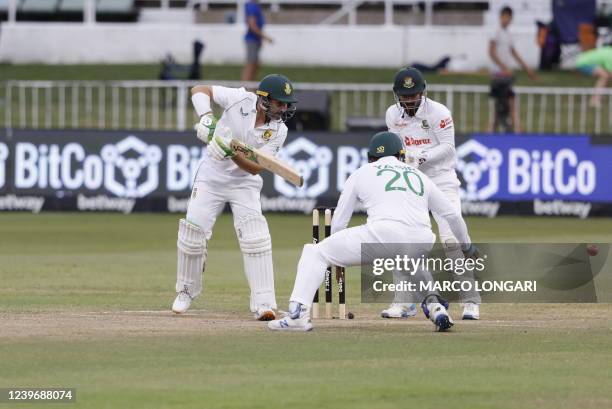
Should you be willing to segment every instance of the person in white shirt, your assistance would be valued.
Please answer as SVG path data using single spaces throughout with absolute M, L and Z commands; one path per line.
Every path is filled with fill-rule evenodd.
M 389 132 L 380 132 L 373 136 L 369 144 L 368 157 L 369 163 L 362 166 L 348 178 L 338 202 L 332 222 L 330 236 L 317 244 L 306 244 L 298 264 L 296 280 L 290 299 L 288 315 L 268 323 L 269 329 L 283 331 L 308 331 L 312 329 L 310 314 L 314 294 L 323 281 L 326 268 L 331 265 L 346 267 L 360 265 L 381 257 L 394 257 L 390 254 L 362 254 L 362 243 L 381 244 L 404 243 L 408 249 L 406 256 L 417 258 L 429 252 L 436 240 L 431 228 L 429 210 L 433 211 L 446 221 L 455 236 L 459 238 L 466 257 L 473 257 L 476 250 L 471 244 L 465 223 L 455 207 L 449 204 L 446 197 L 425 174 L 404 162 L 402 142 L 396 134 Z M 447 331 L 454 323 L 447 312 L 448 304 L 436 294 L 430 293 L 424 297 L 422 306 L 426 316 L 433 321 L 437 331 Z M 346 228 L 358 201 L 367 211 L 367 224 L 356 227 Z M 431 273 L 423 269 L 421 273 L 428 281 L 432 280 Z
M 395 77 L 393 88 L 396 102 L 386 110 L 386 124 L 389 131 L 400 135 L 406 152 L 406 161 L 426 174 L 443 193 L 448 203 L 461 215 L 461 207 L 459 189 L 460 184 L 455 170 L 456 164 L 455 137 L 452 115 L 446 106 L 427 97 L 426 92 L 426 82 L 419 70 L 410 67 L 399 70 Z M 434 211 L 433 215 L 438 225 L 439 237 L 447 256 L 451 258 L 463 257 L 459 247 L 460 240 L 454 234 L 447 222 Z M 416 314 L 415 305 L 403 298 L 407 294 L 397 293 L 393 303 L 380 314 L 384 318 L 403 318 Z M 464 306 L 463 319 L 479 319 L 479 305 L 481 301 L 480 295 L 476 291 L 460 292 L 461 301 Z M 473 275 L 466 274 L 465 279 L 473 279 Z M 402 280 L 396 273 L 395 280 Z
M 297 101 L 294 95 L 292 83 L 283 75 L 273 74 L 265 77 L 260 83 L 255 94 L 242 88 L 228 88 L 220 86 L 197 86 L 192 89 L 192 103 L 201 120 L 196 126 L 198 138 L 208 145 L 205 155 L 198 168 L 185 218 L 180 220 L 177 245 L 178 253 L 176 291 L 177 295 L 171 309 L 176 313 L 183 313 L 187 311 L 193 299 L 202 292 L 202 279 L 207 253 L 208 243 L 217 217 L 228 202 L 233 213 L 234 225 L 243 257 L 244 271 L 251 291 L 250 308 L 256 319 L 265 321 L 274 319 L 276 306 L 271 239 L 266 219 L 262 214 L 260 196 L 263 180 L 258 174 L 263 168 L 242 154 L 237 154 L 229 146 L 232 137 L 270 154 L 276 155 L 286 139 L 288 127 L 283 123 L 293 115 Z M 211 101 L 220 106 L 224 111 L 218 121 L 212 113 Z
M 491 83 L 490 96 L 496 100 L 496 115 L 494 115 L 491 130 L 495 132 L 499 129 L 506 132 L 520 132 L 518 117 L 515 107 L 515 94 L 512 88 L 514 77 L 511 67 L 514 60 L 526 71 L 530 79 L 537 79 L 536 75 L 525 63 L 515 48 L 513 39 L 509 30 L 509 26 L 512 20 L 513 12 L 510 7 L 506 6 L 500 10 L 500 26 L 489 40 L 489 54 L 492 63 L 490 68 L 491 76 Z

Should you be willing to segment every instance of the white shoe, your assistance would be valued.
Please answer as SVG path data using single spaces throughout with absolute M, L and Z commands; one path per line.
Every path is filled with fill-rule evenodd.
M 258 307 L 257 310 L 254 315 L 254 318 L 259 321 L 271 321 L 275 319 L 276 315 L 272 308 L 269 305 L 265 304 Z
M 416 305 L 411 303 L 392 303 L 389 307 L 381 312 L 381 318 L 406 318 L 417 315 Z
M 462 317 L 463 320 L 479 320 L 480 315 L 479 314 L 479 305 L 475 303 L 471 302 L 469 302 L 464 304 L 464 307 Z
M 429 306 L 430 312 L 430 318 L 436 327 L 436 331 L 441 332 L 447 331 L 449 329 L 454 325 L 454 322 L 443 305 L 438 303 L 434 303 Z
M 270 330 L 285 331 L 308 331 L 312 330 L 313 326 L 311 323 L 310 310 L 307 306 L 292 301 L 289 306 L 289 312 L 281 319 L 268 322 L 268 327 Z
M 173 303 L 172 307 L 172 311 L 177 314 L 181 314 L 186 312 L 189 308 L 191 304 L 192 298 L 186 290 L 182 290 L 184 291 L 179 292 Z

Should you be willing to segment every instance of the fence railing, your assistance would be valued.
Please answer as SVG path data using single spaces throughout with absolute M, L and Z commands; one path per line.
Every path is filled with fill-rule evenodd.
M 188 81 L 6 81 L 0 84 L 0 126 L 7 128 L 46 128 L 136 129 L 181 130 L 190 129 L 197 120 L 190 101 L 190 88 L 197 83 Z M 515 87 L 520 129 L 524 132 L 539 133 L 577 133 L 612 134 L 612 89 L 606 89 L 601 94 L 601 105 L 596 108 L 589 106 L 593 88 L 536 87 Z M 330 120 L 332 130 L 345 130 L 352 124 L 384 125 L 385 110 L 394 102 L 390 84 L 349 84 L 295 83 L 295 89 L 299 91 L 326 91 L 330 98 Z M 483 132 L 489 130 L 494 112 L 493 103 L 489 96 L 489 87 L 484 85 L 429 85 L 427 96 L 444 104 L 452 111 L 457 132 Z M 255 88 L 257 84 L 215 80 L 215 84 L 237 87 Z

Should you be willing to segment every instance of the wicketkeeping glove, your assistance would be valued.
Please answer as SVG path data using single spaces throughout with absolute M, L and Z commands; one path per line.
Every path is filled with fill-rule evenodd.
M 463 251 L 464 256 L 466 259 L 469 258 L 476 260 L 477 259 L 482 258 L 481 252 L 480 251 L 475 245 L 471 244 L 470 245 L 468 249 Z
M 405 153 L 405 159 L 406 163 L 412 166 L 417 168 L 421 165 L 426 162 L 426 160 L 425 156 L 420 153 L 412 153 L 408 151 L 408 152 Z
M 210 143 L 213 137 L 217 123 L 217 118 L 210 112 L 201 116 L 200 120 L 195 126 L 197 133 L 197 138 L 206 144 Z

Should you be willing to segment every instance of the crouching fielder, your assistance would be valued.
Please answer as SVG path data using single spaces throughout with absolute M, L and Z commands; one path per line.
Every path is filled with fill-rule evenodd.
M 250 309 L 258 320 L 270 320 L 275 318 L 276 302 L 275 298 L 271 240 L 266 219 L 262 214 L 260 196 L 263 180 L 258 174 L 263 169 L 247 157 L 237 154 L 230 148 L 231 136 L 274 156 L 279 150 L 287 137 L 287 128 L 284 122 L 294 113 L 296 101 L 291 83 L 282 75 L 273 74 L 263 78 L 255 94 L 245 90 L 218 86 L 197 86 L 192 89 L 192 102 L 201 120 L 196 126 L 198 138 L 208 145 L 205 156 L 198 169 L 185 219 L 180 219 L 177 245 L 178 253 L 176 289 L 178 293 L 171 309 L 176 313 L 183 313 L 187 311 L 193 299 L 201 293 L 203 272 L 207 255 L 207 245 L 216 219 L 228 202 L 233 213 L 234 225 L 243 257 L 244 271 L 251 291 L 250 300 Z M 225 110 L 218 122 L 211 112 L 211 100 Z
M 267 326 L 273 330 L 285 330 L 308 331 L 312 329 L 310 314 L 313 297 L 323 280 L 327 266 L 334 265 L 345 267 L 360 265 L 362 261 L 361 243 L 383 244 L 406 243 L 410 249 L 408 257 L 417 257 L 430 251 L 436 238 L 431 229 L 429 210 L 434 211 L 447 221 L 453 232 L 460 239 L 465 254 L 471 256 L 474 251 L 463 219 L 454 206 L 450 205 L 440 190 L 421 172 L 403 162 L 403 147 L 398 135 L 390 132 L 381 132 L 372 137 L 368 150 L 369 163 L 360 168 L 348 178 L 339 200 L 331 226 L 332 235 L 318 244 L 306 244 L 298 264 L 296 281 L 290 299 L 288 315 L 281 319 L 272 321 Z M 436 294 L 427 294 L 423 301 L 422 306 L 426 316 L 433 321 L 438 331 L 445 331 L 454 324 L 446 309 L 448 304 Z M 361 202 L 367 211 L 367 224 L 346 229 L 357 201 Z M 386 254 L 367 255 L 364 261 L 369 262 Z M 424 271 L 427 280 L 431 280 L 431 273 Z

